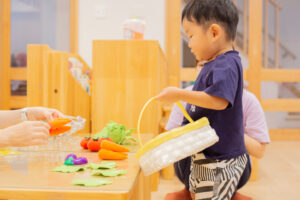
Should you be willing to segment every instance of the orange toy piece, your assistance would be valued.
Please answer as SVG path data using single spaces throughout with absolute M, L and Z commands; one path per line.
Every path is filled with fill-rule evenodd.
M 101 143 L 101 149 L 112 150 L 110 151 L 121 152 L 127 152 L 131 151 L 129 149 L 125 147 L 115 143 L 107 140 L 103 140 Z
M 50 125 L 53 129 L 61 127 L 71 122 L 72 120 L 68 118 L 57 118 L 55 119 L 51 122 L 49 122 Z
M 61 134 L 70 130 L 71 130 L 71 126 L 61 126 L 63 127 L 55 128 L 53 129 L 52 127 L 50 130 L 50 135 L 53 136 Z
M 127 154 L 120 152 L 114 152 L 109 150 L 103 149 L 102 149 L 98 152 L 98 156 L 100 159 L 107 160 L 122 160 L 127 159 Z
M 49 124 L 51 127 L 49 133 L 50 131 L 50 136 L 58 135 L 68 131 L 71 129 L 71 126 L 64 126 L 67 124 L 71 122 L 73 120 L 66 118 L 58 118 L 54 119 L 51 123 L 50 121 Z

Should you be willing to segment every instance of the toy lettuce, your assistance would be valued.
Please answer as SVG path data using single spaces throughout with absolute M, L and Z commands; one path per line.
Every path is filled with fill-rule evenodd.
M 137 141 L 134 137 L 130 136 L 133 131 L 133 129 L 126 130 L 126 127 L 123 125 L 110 121 L 103 129 L 102 131 L 96 134 L 93 138 L 108 138 L 112 139 L 115 143 L 120 144 L 128 144 L 132 142 L 136 143 Z

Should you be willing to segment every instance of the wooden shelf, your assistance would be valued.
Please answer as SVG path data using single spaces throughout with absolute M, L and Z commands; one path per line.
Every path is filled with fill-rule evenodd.
M 11 67 L 10 70 L 10 76 L 11 74 L 10 79 L 13 80 L 26 80 L 27 78 L 27 68 L 25 67 Z

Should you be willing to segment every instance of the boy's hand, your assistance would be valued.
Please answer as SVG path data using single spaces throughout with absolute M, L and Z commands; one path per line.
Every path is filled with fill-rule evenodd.
M 173 103 L 179 100 L 180 100 L 180 93 L 181 89 L 176 87 L 168 87 L 164 89 L 163 90 L 157 97 L 156 95 L 156 99 L 158 100 L 166 103 Z
M 50 127 L 47 123 L 43 122 L 35 121 L 26 121 L 13 126 L 9 127 L 0 131 L 1 137 L 2 138 L 6 138 L 6 146 L 22 147 L 24 146 L 37 145 L 46 144 L 48 143 L 49 131 Z
M 52 120 L 55 118 L 63 118 L 64 116 L 62 113 L 55 109 L 46 108 L 42 107 L 28 107 L 27 109 L 26 107 L 26 112 L 28 120 L 33 121 L 45 120 L 48 122 L 54 121 Z

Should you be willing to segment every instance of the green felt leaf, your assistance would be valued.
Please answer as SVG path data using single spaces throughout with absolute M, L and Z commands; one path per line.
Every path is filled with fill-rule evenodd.
M 52 172 L 56 172 L 69 173 L 73 173 L 79 171 L 83 171 L 84 169 L 83 167 L 73 166 L 69 166 L 64 165 L 57 167 L 53 169 L 52 168 Z
M 99 164 L 95 163 L 88 163 L 90 164 L 86 165 L 86 168 L 95 169 L 111 169 L 115 167 L 116 167 L 116 163 L 111 161 L 103 161 Z
M 104 180 L 93 178 L 89 178 L 91 179 L 74 179 L 72 182 L 73 185 L 77 185 L 89 187 L 95 187 L 103 185 L 112 184 L 112 182 L 108 180 Z
M 127 172 L 124 170 L 120 170 L 113 169 L 109 170 L 92 170 L 91 175 L 96 176 L 114 177 L 117 176 L 125 174 Z

